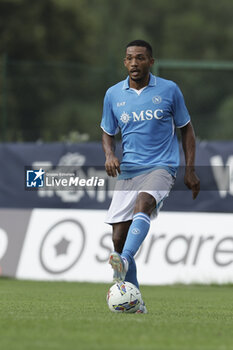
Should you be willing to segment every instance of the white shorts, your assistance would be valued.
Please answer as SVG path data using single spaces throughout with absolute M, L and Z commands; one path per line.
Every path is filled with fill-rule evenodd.
M 171 189 L 175 182 L 175 178 L 164 169 L 157 169 L 148 173 L 140 175 L 130 179 L 124 180 L 118 180 L 115 187 L 111 204 L 109 209 L 107 215 L 105 222 L 110 224 L 132 220 L 136 201 L 137 197 L 140 192 L 145 192 L 151 195 L 155 198 L 156 202 L 156 209 L 152 212 L 151 219 L 155 218 L 157 216 L 160 209 L 162 207 L 163 201 L 169 194 Z

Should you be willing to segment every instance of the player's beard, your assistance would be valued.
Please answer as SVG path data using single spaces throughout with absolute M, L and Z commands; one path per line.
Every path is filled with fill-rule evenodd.
M 142 81 L 142 78 L 141 77 L 135 78 L 131 77 L 131 80 L 135 81 L 133 82 L 138 82 Z
M 137 74 L 135 74 L 132 72 L 130 72 L 130 79 L 135 82 L 138 83 L 143 82 L 147 80 L 149 76 L 149 72 L 147 67 L 141 67 L 143 68 L 136 70 Z
M 143 82 L 143 81 L 147 80 L 147 74 L 143 74 L 141 71 L 138 76 L 132 76 L 132 73 L 130 76 L 131 80 L 137 83 Z

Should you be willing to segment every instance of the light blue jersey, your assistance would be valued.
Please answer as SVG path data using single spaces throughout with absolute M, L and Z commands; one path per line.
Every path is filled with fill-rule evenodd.
M 183 96 L 179 88 L 174 82 L 163 79 L 150 74 L 149 84 L 140 93 L 129 87 L 129 77 L 108 89 L 105 96 L 101 126 L 104 131 L 110 135 L 116 135 L 120 129 L 122 136 L 122 140 L 123 156 L 121 164 L 121 173 L 118 178 L 123 179 L 130 178 L 157 168 L 165 168 L 174 176 L 179 165 L 179 147 L 176 132 L 176 128 L 180 128 L 189 123 L 190 117 L 185 104 Z

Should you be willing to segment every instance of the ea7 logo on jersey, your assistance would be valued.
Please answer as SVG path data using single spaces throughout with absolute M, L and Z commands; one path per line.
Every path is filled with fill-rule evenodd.
M 151 110 L 145 110 L 147 111 L 142 110 L 140 113 L 132 112 L 132 117 L 127 113 L 125 112 L 121 115 L 120 120 L 124 123 L 126 124 L 132 119 L 134 123 L 135 122 L 150 120 L 154 119 L 154 118 L 158 120 L 162 119 L 164 117 L 162 109 L 157 109 L 153 111 Z
M 123 102 L 117 102 L 117 107 L 120 107 L 125 106 L 126 102 L 125 101 Z

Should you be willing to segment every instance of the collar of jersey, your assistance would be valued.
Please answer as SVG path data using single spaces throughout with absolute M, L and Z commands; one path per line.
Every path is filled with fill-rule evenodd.
M 150 73 L 150 77 L 148 86 L 155 86 L 156 84 L 156 77 Z M 124 82 L 123 87 L 122 89 L 125 90 L 130 89 L 129 82 L 129 75 Z

